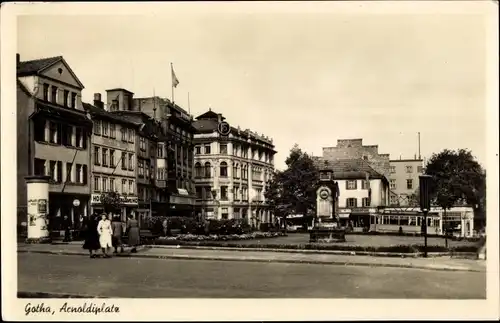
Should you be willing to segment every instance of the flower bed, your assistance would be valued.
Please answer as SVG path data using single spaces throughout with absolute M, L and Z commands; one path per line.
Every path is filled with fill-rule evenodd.
M 405 232 L 401 233 L 397 232 L 382 232 L 374 231 L 362 232 L 358 232 L 346 231 L 346 235 L 368 235 L 368 236 L 372 235 L 389 236 L 400 236 L 421 237 L 424 235 L 419 232 L 418 233 L 412 232 Z M 464 241 L 477 242 L 482 240 L 482 237 L 467 237 L 447 236 L 448 240 L 455 241 Z M 445 239 L 445 236 L 441 235 L 433 234 L 428 234 L 427 237 L 432 237 Z
M 209 242 L 220 241 L 218 242 L 228 241 L 247 240 L 269 238 L 273 238 L 281 236 L 284 236 L 284 234 L 279 232 L 251 232 L 253 233 L 239 234 L 217 235 L 214 234 L 208 235 L 182 234 L 174 236 L 161 237 L 155 240 L 155 244 L 163 245 L 161 244 L 168 245 L 171 241 L 173 244 L 177 244 L 180 242 Z
M 319 244 L 315 243 L 299 244 L 274 244 L 270 243 L 264 244 L 257 243 L 253 244 L 244 244 L 229 240 L 237 240 L 237 237 L 231 236 L 201 236 L 187 235 L 176 237 L 163 237 L 155 240 L 155 245 L 170 245 L 193 246 L 218 247 L 233 248 L 247 248 L 270 249 L 293 250 L 316 250 L 339 251 L 364 252 L 402 253 L 415 254 L 424 252 L 424 245 L 417 244 L 409 245 L 377 246 L 364 246 L 333 244 Z M 475 253 L 479 250 L 477 246 L 465 246 L 447 247 L 435 245 L 431 245 L 426 247 L 428 252 L 471 253 Z M 238 240 L 249 239 L 257 239 L 248 237 L 248 235 L 241 235 Z M 271 238 L 272 236 L 264 236 Z M 264 238 L 260 236 L 257 238 Z

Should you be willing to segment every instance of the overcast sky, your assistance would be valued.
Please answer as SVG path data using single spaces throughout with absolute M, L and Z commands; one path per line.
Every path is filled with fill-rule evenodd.
M 276 167 L 281 169 L 291 147 L 296 143 L 304 150 L 319 156 L 324 146 L 335 146 L 337 139 L 362 138 L 367 145 L 379 144 L 379 153 L 390 153 L 391 158 L 412 158 L 417 152 L 417 132 L 421 131 L 421 151 L 424 158 L 445 148 L 468 148 L 483 165 L 486 159 L 486 24 L 483 16 L 470 14 L 397 14 L 339 13 L 334 10 L 284 11 L 219 10 L 218 6 L 205 7 L 204 12 L 173 4 L 166 10 L 158 10 L 155 15 L 95 15 L 23 16 L 18 18 L 18 50 L 23 60 L 62 55 L 85 86 L 83 97 L 85 101 L 92 102 L 93 93 L 116 87 L 124 87 L 135 93 L 136 97 L 155 95 L 171 98 L 170 62 L 172 62 L 180 83 L 175 92 L 175 101 L 187 110 L 188 91 L 190 95 L 190 111 L 196 117 L 210 108 L 224 115 L 231 125 L 250 129 L 272 137 L 277 150 Z

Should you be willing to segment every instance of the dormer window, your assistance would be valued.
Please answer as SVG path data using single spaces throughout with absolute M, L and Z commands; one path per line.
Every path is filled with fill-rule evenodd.
M 57 98 L 58 88 L 54 86 L 52 86 L 51 91 L 51 101 L 52 103 L 56 103 L 57 105 L 58 101 L 57 103 Z
M 49 99 L 49 84 L 45 83 L 43 85 L 43 97 L 44 101 L 48 101 Z
M 69 107 L 69 92 L 68 90 L 64 90 L 64 105 L 65 107 Z

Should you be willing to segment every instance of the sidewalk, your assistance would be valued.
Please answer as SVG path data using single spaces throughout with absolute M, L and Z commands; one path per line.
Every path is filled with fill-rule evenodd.
M 486 262 L 477 260 L 457 259 L 446 257 L 422 258 L 402 258 L 340 255 L 328 254 L 313 254 L 258 251 L 246 251 L 194 249 L 184 249 L 173 246 L 157 246 L 153 248 L 148 246 L 139 248 L 137 253 L 130 253 L 128 248 L 122 257 L 169 259 L 185 259 L 221 261 L 275 262 L 284 263 L 295 263 L 350 266 L 368 266 L 425 269 L 430 270 L 486 272 Z M 83 255 L 88 256 L 88 252 L 82 248 L 82 242 L 74 242 L 67 244 L 18 244 L 18 252 L 26 252 L 68 255 Z

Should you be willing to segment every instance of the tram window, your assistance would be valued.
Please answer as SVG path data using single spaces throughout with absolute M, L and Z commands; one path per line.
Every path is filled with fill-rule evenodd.
M 400 217 L 400 221 L 399 224 L 401 225 L 405 225 L 405 226 L 409 225 L 409 218 L 407 217 Z

